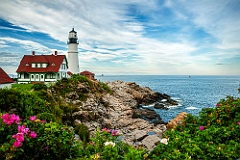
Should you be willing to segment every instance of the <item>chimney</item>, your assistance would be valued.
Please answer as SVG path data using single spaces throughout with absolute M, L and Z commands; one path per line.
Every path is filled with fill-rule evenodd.
M 35 56 L 35 51 L 32 51 L 32 56 Z
M 54 52 L 55 56 L 57 56 L 57 51 Z

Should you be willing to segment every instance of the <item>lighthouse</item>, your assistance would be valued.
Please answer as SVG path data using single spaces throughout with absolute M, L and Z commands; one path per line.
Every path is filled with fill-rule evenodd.
M 75 74 L 79 74 L 79 66 L 78 49 L 78 42 L 77 33 L 78 32 L 74 31 L 74 28 L 72 28 L 72 31 L 69 32 L 68 45 L 68 68 L 69 66 L 68 70 L 72 73 Z

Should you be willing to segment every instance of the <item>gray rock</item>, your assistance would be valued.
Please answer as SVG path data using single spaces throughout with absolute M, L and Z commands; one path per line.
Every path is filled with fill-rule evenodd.
M 161 142 L 160 141 L 161 139 L 156 135 L 150 135 L 148 136 L 142 140 L 143 147 L 144 145 L 149 151 L 156 147 L 157 144 Z

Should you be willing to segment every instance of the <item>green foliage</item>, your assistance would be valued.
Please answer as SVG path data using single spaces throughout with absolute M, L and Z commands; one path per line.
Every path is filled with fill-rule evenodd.
M 40 118 L 38 119 L 43 119 L 48 122 L 57 122 L 58 121 L 55 115 L 51 113 L 45 112 L 41 113 L 40 112 L 37 116 Z
M 81 143 L 75 143 L 74 138 L 74 133 L 66 126 L 53 122 L 47 123 L 38 119 L 32 121 L 27 119 L 22 120 L 19 124 L 15 124 L 8 125 L 4 123 L 2 118 L 0 118 L 0 144 L 1 142 L 0 151 L 0 159 L 14 159 L 12 160 L 19 159 L 57 159 L 76 158 L 80 152 L 77 151 L 81 148 Z M 36 132 L 36 137 L 34 138 L 30 136 L 30 131 L 24 133 L 24 137 L 24 141 L 22 142 L 20 147 L 14 146 L 14 141 L 17 141 L 11 136 L 17 133 L 23 133 L 23 132 L 18 129 L 18 125 L 20 125 L 24 126 L 30 130 Z
M 137 149 L 124 143 L 115 136 L 112 136 L 111 132 L 106 131 L 100 131 L 98 128 L 95 133 L 95 135 L 91 140 L 85 147 L 85 148 L 82 153 L 82 157 L 86 158 L 87 159 L 94 159 L 98 160 L 102 159 L 117 160 L 115 159 L 122 160 L 137 160 L 142 159 L 140 160 L 148 159 L 148 156 L 147 151 L 141 148 Z
M 51 112 L 51 107 L 50 109 L 49 103 L 37 96 L 35 92 L 30 92 L 25 90 L 21 91 L 17 89 L 0 89 L 0 111 L 3 112 L 7 112 L 13 109 L 18 113 L 20 117 L 25 118 L 32 115 L 36 115 L 40 113 L 47 112 Z
M 235 159 L 240 158 L 240 105 L 240 98 L 227 97 L 226 99 L 222 99 L 216 106 L 216 108 L 205 108 L 200 112 L 199 117 L 195 117 L 190 114 L 189 113 L 182 126 L 179 126 L 175 129 L 169 130 L 165 133 L 165 137 L 170 139 L 167 145 L 163 144 L 159 144 L 151 153 L 150 155 L 152 159 L 205 159 Z
M 102 82 L 98 82 L 99 85 L 106 91 L 111 94 L 112 94 L 112 90 L 110 89 L 108 85 Z
M 35 84 L 12 84 L 11 87 L 17 89 L 22 90 L 23 91 L 24 90 L 29 91 L 33 88 L 31 87 Z
M 90 138 L 90 134 L 88 128 L 85 124 L 81 124 L 79 125 L 74 128 L 76 134 L 78 134 L 80 138 L 84 143 L 85 145 L 88 141 L 89 143 Z
M 47 86 L 45 84 L 39 83 L 37 83 L 35 84 L 30 88 L 36 91 L 43 90 L 47 91 L 45 90 L 47 90 Z

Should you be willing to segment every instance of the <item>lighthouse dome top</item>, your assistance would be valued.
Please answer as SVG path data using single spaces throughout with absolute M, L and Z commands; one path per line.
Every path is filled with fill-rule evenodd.
M 72 30 L 68 33 L 73 33 L 71 32 L 77 33 L 74 29 L 73 27 Z

